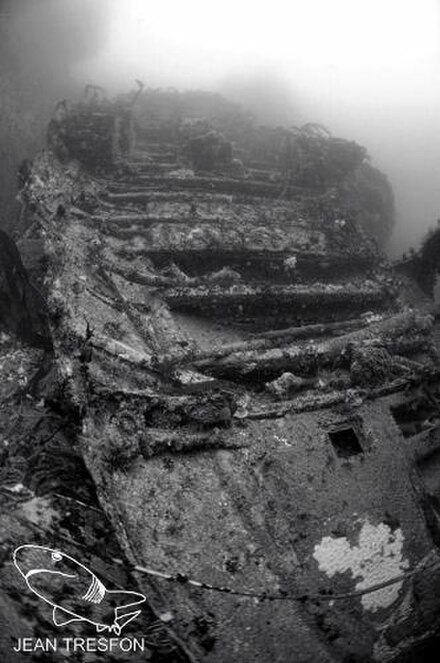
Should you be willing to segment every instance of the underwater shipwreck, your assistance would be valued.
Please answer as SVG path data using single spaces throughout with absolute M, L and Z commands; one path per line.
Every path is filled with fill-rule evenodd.
M 440 337 L 432 292 L 440 243 L 435 233 L 426 239 L 424 251 L 392 266 L 381 251 L 394 224 L 393 195 L 386 177 L 371 165 L 365 149 L 314 124 L 287 128 L 260 127 L 248 113 L 215 94 L 143 89 L 111 100 L 91 86 L 78 104 L 59 103 L 47 129 L 47 148 L 18 169 L 21 209 L 16 241 L 0 233 L 0 360 L 1 548 L 0 651 L 2 661 L 63 660 L 58 651 L 11 652 L 11 638 L 55 636 L 50 607 L 27 590 L 12 564 L 13 550 L 29 543 L 62 551 L 91 568 L 106 586 L 140 592 L 147 598 L 140 614 L 127 625 L 123 635 L 146 639 L 147 649 L 138 653 L 107 652 L 105 660 L 292 663 L 363 662 L 399 663 L 434 660 L 440 628 Z M 93 637 L 94 627 L 74 620 L 63 622 L 62 635 Z M 102 655 L 77 651 L 69 660 L 102 661 Z M 73 606 L 78 597 L 58 586 Z

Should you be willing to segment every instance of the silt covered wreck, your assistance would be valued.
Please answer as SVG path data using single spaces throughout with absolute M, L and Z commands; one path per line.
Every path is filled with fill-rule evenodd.
M 116 564 L 119 584 L 130 582 L 147 595 L 148 609 L 132 628 L 151 635 L 148 660 L 229 662 L 413 661 L 433 659 L 438 631 L 440 453 L 439 420 L 439 367 L 432 303 L 409 274 L 393 271 L 380 250 L 394 223 L 392 195 L 385 177 L 371 166 L 361 146 L 332 136 L 318 124 L 290 130 L 260 127 L 246 114 L 215 95 L 144 90 L 109 102 L 96 92 L 77 106 L 59 105 L 48 129 L 48 147 L 22 171 L 20 255 L 7 237 L 1 239 L 2 364 L 7 375 L 21 374 L 20 390 L 4 388 L 1 408 L 12 420 L 12 430 L 3 424 L 4 503 L 15 507 L 3 514 L 5 562 L 11 547 L 29 539 L 48 540 L 77 554 L 90 554 L 91 541 L 107 572 Z M 5 579 L 5 610 L 23 620 L 13 586 Z M 37 618 L 31 625 L 37 635 L 48 626 Z M 95 510 L 91 523 L 79 503 Z

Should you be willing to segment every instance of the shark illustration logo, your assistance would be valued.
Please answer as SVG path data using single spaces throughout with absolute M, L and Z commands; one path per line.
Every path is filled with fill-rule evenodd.
M 17 569 L 24 578 L 29 589 L 40 598 L 53 607 L 53 621 L 56 626 L 62 626 L 77 621 L 83 621 L 94 625 L 99 633 L 105 631 L 119 636 L 123 628 L 140 614 L 141 610 L 132 608 L 146 601 L 146 597 L 140 593 L 132 591 L 109 591 L 93 572 L 72 557 L 58 550 L 36 545 L 27 544 L 18 547 L 13 554 L 13 560 Z

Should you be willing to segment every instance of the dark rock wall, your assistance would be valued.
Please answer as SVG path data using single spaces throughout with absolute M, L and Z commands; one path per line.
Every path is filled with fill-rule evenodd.
M 14 242 L 4 231 L 0 230 L 0 328 L 13 334 L 22 340 L 41 347 L 50 347 L 51 343 L 49 330 L 45 312 L 45 302 L 43 297 L 31 283 L 24 267 L 18 250 Z

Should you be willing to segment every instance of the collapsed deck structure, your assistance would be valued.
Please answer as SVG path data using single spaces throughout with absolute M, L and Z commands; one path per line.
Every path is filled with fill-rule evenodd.
M 405 661 L 423 651 L 427 658 L 438 630 L 438 559 L 439 367 L 430 302 L 408 277 L 394 274 L 378 247 L 392 227 L 392 197 L 385 179 L 366 160 L 365 151 L 356 144 L 334 138 L 316 124 L 293 130 L 258 128 L 249 117 L 215 96 L 146 90 L 132 105 L 128 96 L 113 102 L 95 99 L 71 108 L 58 108 L 49 133 L 49 147 L 31 163 L 21 190 L 23 231 L 19 241 L 23 271 L 3 268 L 3 326 L 36 347 L 30 364 L 36 371 L 26 384 L 28 400 L 68 424 L 70 445 L 79 458 L 121 555 L 131 566 L 173 575 L 175 583 L 140 572 L 135 576 L 154 616 L 161 616 L 170 637 L 166 653 L 153 646 L 150 655 L 172 660 L 223 661 Z M 12 281 L 24 293 L 14 311 Z M 215 589 L 193 587 L 187 579 L 195 579 Z M 71 499 L 86 499 L 71 489 Z

